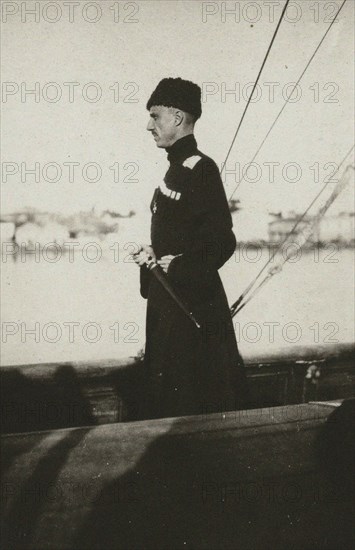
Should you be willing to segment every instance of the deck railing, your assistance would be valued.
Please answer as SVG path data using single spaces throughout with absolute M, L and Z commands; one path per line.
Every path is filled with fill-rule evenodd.
M 142 378 L 144 364 L 141 358 L 127 358 L 129 359 L 86 362 L 72 362 L 6 366 L 0 368 L 1 394 L 1 432 L 6 433 L 23 432 L 126 421 L 143 420 L 141 406 L 144 389 Z M 354 395 L 355 377 L 354 354 L 355 348 L 354 344 L 338 344 L 320 347 L 294 348 L 274 354 L 247 358 L 245 362 L 251 397 L 251 408 L 270 407 L 301 403 L 316 400 L 327 400 L 348 398 Z M 208 403 L 206 407 L 206 414 L 224 409 L 218 403 Z

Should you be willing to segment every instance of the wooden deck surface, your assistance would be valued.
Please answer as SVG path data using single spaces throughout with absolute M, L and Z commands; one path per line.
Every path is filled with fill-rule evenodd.
M 353 450 L 348 428 L 355 401 L 307 404 L 192 417 L 114 424 L 2 436 L 3 473 L 2 490 L 2 547 L 7 549 L 28 548 L 33 550 L 148 549 L 161 550 L 186 548 L 197 550 L 239 549 L 248 550 L 341 550 L 350 549 L 353 543 L 349 522 L 351 507 L 349 499 L 349 480 L 346 475 Z

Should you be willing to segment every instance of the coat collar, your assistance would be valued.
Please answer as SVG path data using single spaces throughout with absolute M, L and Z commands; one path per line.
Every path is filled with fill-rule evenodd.
M 168 153 L 168 160 L 170 163 L 183 162 L 187 158 L 191 156 L 197 152 L 197 143 L 195 138 L 193 134 L 189 134 L 178 140 L 171 146 L 166 148 L 166 152 Z

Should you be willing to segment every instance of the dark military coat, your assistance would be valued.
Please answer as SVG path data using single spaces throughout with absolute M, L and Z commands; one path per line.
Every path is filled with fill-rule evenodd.
M 233 254 L 236 244 L 229 208 L 217 165 L 210 158 L 198 151 L 195 139 L 192 134 L 179 140 L 167 149 L 170 166 L 162 182 L 156 189 L 150 206 L 152 214 L 151 235 L 151 244 L 158 259 L 165 255 L 176 255 L 169 266 L 167 277 L 176 292 L 188 306 L 202 326 L 198 329 L 145 266 L 141 267 L 141 294 L 147 301 L 145 368 L 145 413 L 148 418 L 197 414 L 242 408 L 246 398 L 246 390 L 244 368 L 238 349 L 228 304 L 218 270 Z

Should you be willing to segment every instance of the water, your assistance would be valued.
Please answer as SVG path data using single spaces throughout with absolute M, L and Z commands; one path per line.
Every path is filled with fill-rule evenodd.
M 106 250 L 98 262 L 90 263 L 82 252 L 75 252 L 72 263 L 68 254 L 61 257 L 59 261 L 51 263 L 41 257 L 39 263 L 28 255 L 25 262 L 2 258 L 2 365 L 48 362 L 109 359 L 133 356 L 145 345 L 145 301 L 140 297 L 138 267 L 127 260 L 129 251 L 120 247 L 120 258 L 115 257 L 113 250 Z M 354 249 L 332 251 L 323 250 L 302 252 L 301 258 L 293 264 L 286 264 L 282 272 L 274 277 L 234 320 L 240 349 L 244 357 L 297 345 L 321 345 L 354 341 L 354 279 L 353 275 Z M 230 304 L 235 300 L 261 268 L 268 256 L 268 250 L 259 251 L 262 257 L 254 261 L 254 255 L 244 250 L 243 254 L 237 254 L 220 270 Z

